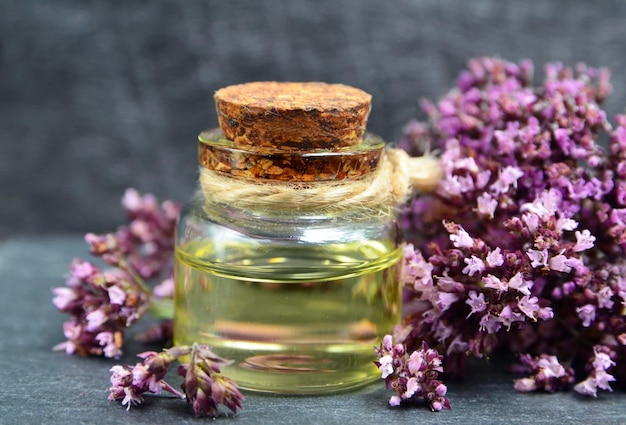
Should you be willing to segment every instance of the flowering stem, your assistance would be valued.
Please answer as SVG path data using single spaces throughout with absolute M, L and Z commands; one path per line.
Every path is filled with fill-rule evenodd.
M 129 266 L 126 260 L 122 259 L 119 263 L 119 268 L 127 272 L 133 279 L 133 281 L 138 287 L 141 291 L 150 296 L 152 295 L 152 290 L 147 284 L 143 278 L 135 271 L 133 267 Z

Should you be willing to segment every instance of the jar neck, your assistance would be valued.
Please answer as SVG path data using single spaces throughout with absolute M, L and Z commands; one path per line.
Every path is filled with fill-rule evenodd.
M 285 224 L 290 223 L 300 223 L 305 222 L 311 224 L 333 222 L 352 222 L 371 219 L 373 217 L 395 217 L 396 209 L 390 206 L 380 206 L 376 208 L 351 208 L 347 209 L 325 208 L 312 208 L 307 206 L 300 208 L 280 203 L 270 205 L 250 204 L 245 204 L 221 202 L 215 198 L 207 199 L 200 188 L 195 194 L 193 203 L 199 206 L 209 215 L 215 218 L 220 217 L 226 217 L 230 220 L 247 220 L 254 219 L 265 223 L 272 222 Z
M 382 238 L 395 241 L 398 233 L 395 211 L 390 209 L 386 215 L 364 214 L 362 210 L 338 211 L 327 213 L 308 211 L 304 212 L 284 209 L 261 210 L 257 209 L 240 209 L 231 205 L 216 203 L 207 203 L 200 194 L 185 209 L 181 215 L 181 225 L 187 228 L 190 219 L 197 224 L 190 227 L 202 227 L 209 223 L 216 229 L 228 229 L 229 238 L 238 235 L 252 238 L 256 240 L 273 240 L 288 243 L 298 241 L 298 243 L 311 244 L 321 241 L 333 241 L 338 242 L 352 238 L 352 240 L 372 240 Z

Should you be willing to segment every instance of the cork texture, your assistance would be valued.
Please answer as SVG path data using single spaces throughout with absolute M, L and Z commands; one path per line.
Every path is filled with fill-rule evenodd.
M 377 168 L 383 150 L 384 142 L 378 137 L 368 134 L 364 135 L 363 142 L 351 149 L 335 152 L 324 150 L 313 152 L 287 152 L 265 151 L 237 149 L 231 141 L 226 141 L 219 130 L 208 130 L 200 134 L 198 152 L 199 164 L 203 167 L 229 176 L 256 180 L 260 179 L 265 180 L 299 182 L 353 180 L 365 177 Z
M 253 82 L 239 85 L 229 86 L 219 90 L 214 95 L 220 128 L 226 137 L 234 142 L 236 146 L 251 149 L 273 148 L 279 151 L 310 151 L 320 149 L 337 149 L 358 144 L 363 136 L 371 107 L 371 95 L 361 90 L 345 85 L 314 82 Z

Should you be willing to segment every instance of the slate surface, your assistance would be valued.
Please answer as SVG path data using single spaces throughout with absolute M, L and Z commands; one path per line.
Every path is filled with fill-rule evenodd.
M 447 91 L 470 57 L 495 54 L 515 62 L 528 57 L 535 62 L 538 79 L 545 61 L 560 61 L 571 66 L 580 61 L 613 69 L 614 94 L 605 105 L 611 117 L 626 106 L 626 2 L 619 0 L 479 0 L 463 1 L 437 0 L 327 0 L 131 1 L 25 0 L 0 2 L 0 238 L 24 233 L 107 231 L 122 219 L 118 201 L 127 186 L 184 202 L 193 191 L 196 175 L 196 136 L 201 130 L 217 125 L 212 98 L 214 90 L 229 84 L 253 80 L 318 80 L 356 85 L 374 95 L 369 130 L 392 142 L 397 140 L 409 118 L 423 117 L 418 107 L 420 98 L 437 99 Z
M 149 397 L 143 407 L 132 408 L 128 413 L 120 404 L 106 401 L 110 367 L 117 362 L 111 360 L 74 357 L 51 351 L 51 347 L 63 339 L 61 324 L 66 318 L 56 311 L 51 302 L 51 288 L 63 285 L 63 276 L 71 259 L 75 257 L 87 258 L 85 246 L 79 236 L 56 236 L 43 238 L 13 238 L 0 244 L 0 424 L 181 424 L 212 423 L 210 419 L 193 417 L 190 407 L 180 400 L 167 397 Z M 626 392 L 603 393 L 595 400 L 578 397 L 572 393 L 522 395 L 514 392 L 511 382 L 513 378 L 500 367 L 479 362 L 470 369 L 465 381 L 447 381 L 452 410 L 433 414 L 427 408 L 413 409 L 391 408 L 386 405 L 390 395 L 380 383 L 356 392 L 331 396 L 309 397 L 262 396 L 247 393 L 244 408 L 238 416 L 224 415 L 217 419 L 223 423 L 260 424 L 410 424 L 626 424 Z M 121 362 L 135 363 L 134 354 L 147 348 L 131 343 L 126 348 L 127 355 Z M 172 384 L 178 385 L 177 377 L 172 377 Z

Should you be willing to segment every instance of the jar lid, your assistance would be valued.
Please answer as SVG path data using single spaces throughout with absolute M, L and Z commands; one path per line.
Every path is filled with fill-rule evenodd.
M 359 143 L 341 150 L 319 149 L 313 151 L 279 152 L 272 150 L 256 150 L 242 149 L 233 141 L 229 139 L 218 128 L 202 132 L 199 136 L 199 162 L 201 166 L 211 170 L 235 177 L 281 181 L 309 182 L 318 181 L 334 181 L 360 179 L 375 170 L 379 162 L 384 146 L 384 141 L 377 136 L 367 133 L 361 138 Z
M 214 96 L 220 128 L 226 138 L 232 141 L 234 147 L 250 150 L 259 150 L 272 149 L 276 151 L 312 151 L 320 149 L 335 150 L 360 144 L 364 132 L 371 106 L 371 95 L 359 89 L 340 84 L 330 84 L 318 82 L 252 82 L 244 84 L 229 86 L 218 90 Z

